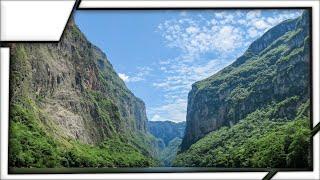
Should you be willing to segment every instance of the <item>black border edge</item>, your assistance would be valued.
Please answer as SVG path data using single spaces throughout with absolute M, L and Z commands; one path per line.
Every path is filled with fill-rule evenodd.
M 310 47 L 310 59 L 311 61 L 309 65 L 309 78 L 310 90 L 309 94 L 310 98 L 310 122 L 309 127 L 310 125 L 310 129 L 312 132 L 313 124 L 313 103 L 314 103 L 313 100 L 314 97 L 313 92 L 313 63 L 314 59 L 313 54 L 313 16 L 313 9 L 311 8 L 308 9 L 309 13 L 309 23 Z M 314 154 L 313 147 L 313 136 L 311 132 L 310 131 L 310 135 L 309 142 L 310 140 L 309 147 L 309 151 L 311 159 L 310 164 L 312 171 L 314 170 L 313 164 L 314 162 L 314 157 L 313 152 Z
M 320 130 L 320 123 L 319 123 L 313 128 L 311 133 L 312 137 L 316 135 Z
M 74 0 L 74 4 L 67 20 L 61 33 L 60 34 L 59 40 L 55 41 L 56 40 L 45 40 L 41 41 L 43 40 L 38 40 L 34 41 L 30 40 L 24 41 L 26 40 L 18 41 L 2 41 L 0 38 L 0 47 L 9 47 L 5 44 L 16 43 L 57 43 L 61 41 L 61 37 L 62 38 L 68 23 L 69 22 L 71 18 L 74 13 L 78 8 L 80 6 L 81 0 Z M 1 31 L 1 26 L 0 29 Z M 0 1 L 1 3 L 1 0 Z
M 73 14 L 76 14 L 74 13 L 80 6 L 81 0 L 75 0 L 74 5 L 67 20 L 62 32 L 58 41 L 53 41 L 56 42 L 60 42 L 63 36 L 64 36 L 65 30 L 70 20 L 73 16 Z
M 310 118 L 311 139 L 310 143 L 311 149 L 311 160 L 312 168 L 304 168 L 300 169 L 292 168 L 289 169 L 283 168 L 225 168 L 217 169 L 213 171 L 207 171 L 206 172 L 207 168 L 192 168 L 192 170 L 186 171 L 164 170 L 156 171 L 146 168 L 140 168 L 138 169 L 143 169 L 143 171 L 136 171 L 138 168 L 130 168 L 126 168 L 131 170 L 128 171 L 118 170 L 112 170 L 101 172 L 95 171 L 91 173 L 130 173 L 142 173 L 146 171 L 146 173 L 184 173 L 219 172 L 269 172 L 262 180 L 269 180 L 278 172 L 307 171 L 313 171 L 313 137 L 320 129 L 320 122 L 313 128 L 313 112 L 313 93 L 312 95 L 313 89 L 312 82 L 313 76 L 312 69 L 313 55 L 312 48 L 313 50 L 312 28 L 313 20 L 312 22 L 313 7 L 307 6 L 285 7 L 221 7 L 217 8 L 213 7 L 160 7 L 152 8 L 154 7 L 138 8 L 133 7 L 123 8 L 81 8 L 80 5 L 83 0 L 75 0 L 74 6 L 71 11 L 64 28 L 58 41 L 0 41 L 0 47 L 8 47 L 7 44 L 12 43 L 55 43 L 59 42 L 63 36 L 68 23 L 76 10 L 182 10 L 186 9 L 190 10 L 209 10 L 216 9 L 220 10 L 233 9 L 245 9 L 249 10 L 254 9 L 304 9 L 309 11 L 310 25 L 310 36 L 311 46 L 310 51 L 311 55 L 310 59 L 312 60 L 310 64 L 311 69 L 310 70 L 311 75 L 310 78 L 310 89 L 311 87 L 310 96 L 311 96 L 310 101 L 310 113 L 311 111 Z M 58 172 L 40 172 L 44 170 L 50 170 L 50 168 L 41 168 L 39 173 L 34 172 L 35 169 L 31 169 L 27 170 L 24 168 L 12 168 L 8 167 L 8 174 L 62 174 Z M 80 174 L 84 172 L 76 172 L 75 168 L 66 174 Z
M 274 175 L 279 171 L 276 170 L 270 170 L 269 173 L 261 180 L 271 180 Z

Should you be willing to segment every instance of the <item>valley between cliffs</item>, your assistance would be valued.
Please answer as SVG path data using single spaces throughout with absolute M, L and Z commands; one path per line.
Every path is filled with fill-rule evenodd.
M 310 14 L 306 10 L 300 17 L 282 22 L 269 30 L 250 45 L 246 52 L 227 67 L 203 80 L 194 83 L 188 95 L 187 121 L 181 123 L 148 121 L 144 102 L 133 94 L 114 70 L 106 55 L 97 47 L 88 41 L 71 18 L 60 43 L 21 43 L 7 44 L 11 49 L 10 80 L 10 101 L 9 164 L 10 168 L 102 167 L 158 167 L 162 166 L 187 167 L 225 167 L 239 168 L 243 167 L 270 168 L 311 168 L 310 139 L 310 63 Z

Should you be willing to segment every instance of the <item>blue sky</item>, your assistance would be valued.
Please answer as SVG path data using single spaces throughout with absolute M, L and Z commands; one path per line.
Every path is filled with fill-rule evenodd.
M 112 65 L 131 91 L 145 102 L 148 119 L 152 121 L 163 121 L 167 120 L 178 122 L 186 120 L 187 96 L 194 82 L 207 78 L 231 63 L 244 52 L 251 43 L 269 29 L 284 20 L 295 18 L 303 12 L 299 10 L 130 10 L 115 10 L 83 11 L 76 11 L 76 23 L 89 40 L 104 51 Z

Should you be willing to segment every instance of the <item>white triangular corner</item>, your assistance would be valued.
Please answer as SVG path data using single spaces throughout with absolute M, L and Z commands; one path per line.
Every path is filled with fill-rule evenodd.
M 0 9 L 1 14 L 0 18 L 1 23 L 0 28 L 1 28 L 0 39 L 2 41 L 58 41 L 60 38 L 74 6 L 76 0 L 66 0 L 62 1 L 60 0 L 38 1 L 20 0 L 16 1 L 6 0 L 1 0 Z

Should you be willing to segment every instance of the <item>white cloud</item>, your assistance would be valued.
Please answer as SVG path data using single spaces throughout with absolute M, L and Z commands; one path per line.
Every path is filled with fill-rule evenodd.
M 193 68 L 193 70 L 195 74 L 198 78 L 200 80 L 205 78 L 209 76 L 214 74 L 215 73 L 223 67 L 227 65 L 229 63 L 223 63 L 220 61 L 216 59 L 212 60 L 211 60 L 206 64 L 199 66 Z M 225 62 L 228 62 L 226 59 Z
M 278 18 L 268 17 L 267 20 L 268 23 L 271 24 L 275 24 L 279 22 L 279 19 Z
M 190 91 L 191 85 L 195 82 L 203 79 L 208 77 L 212 75 L 230 63 L 232 59 L 214 59 L 206 62 L 197 64 L 193 62 L 189 63 L 189 62 L 180 61 L 179 63 L 174 63 L 167 65 L 165 74 L 167 74 L 166 78 L 162 79 L 158 82 L 152 84 L 154 87 L 162 89 L 168 93 L 175 93 L 178 89 L 179 98 L 186 96 L 185 92 Z
M 212 25 L 214 25 L 218 24 L 218 21 L 215 19 L 213 19 L 210 21 Z
M 191 85 L 195 82 L 206 78 L 214 74 L 230 63 L 231 63 L 231 60 L 223 59 L 213 59 L 203 63 L 189 62 L 180 61 L 176 59 L 177 60 L 172 62 L 166 66 L 168 72 L 164 72 L 168 75 L 164 79 L 160 79 L 159 82 L 153 83 L 153 86 L 163 91 L 164 93 L 163 104 L 160 106 L 154 107 L 148 110 L 149 117 L 152 117 L 156 114 L 161 116 L 161 120 L 168 120 L 177 122 L 186 120 L 187 101 L 187 97 L 188 93 L 191 89 Z
M 266 29 L 272 26 L 265 21 L 263 20 L 257 20 L 256 22 L 255 20 L 254 26 L 258 29 Z
M 156 114 L 152 116 L 151 121 L 163 121 L 164 118 L 160 118 L 162 117 L 157 114 Z
M 186 117 L 187 101 L 187 96 L 193 83 L 211 76 L 229 64 L 244 52 L 251 42 L 264 33 L 265 31 L 286 19 L 296 17 L 300 14 L 295 11 L 282 12 L 275 11 L 275 13 L 267 16 L 263 16 L 260 10 L 248 10 L 244 11 L 220 11 L 213 13 L 211 17 L 204 18 L 202 15 L 197 16 L 179 17 L 181 19 L 174 19 L 166 20 L 158 26 L 158 32 L 160 32 L 168 47 L 180 49 L 180 53 L 177 57 L 164 59 L 158 62 L 158 70 L 166 75 L 160 78 L 152 83 L 153 86 L 164 92 L 163 99 L 163 104 L 148 109 L 148 115 L 153 120 L 161 120 L 184 121 Z M 214 59 L 209 60 L 207 54 L 214 54 Z
M 252 28 L 249 28 L 248 32 L 250 37 L 253 38 L 258 36 L 258 32 L 255 28 L 251 27 Z
M 135 77 L 131 77 L 131 78 L 126 81 L 128 82 L 137 82 L 145 80 L 144 77 L 137 76 Z
M 197 33 L 199 30 L 197 27 L 191 26 L 187 28 L 186 31 L 186 32 L 190 34 L 195 33 Z
M 187 19 L 182 19 L 178 20 L 174 19 L 172 20 L 168 20 L 162 23 L 158 27 L 167 43 L 168 46 L 178 48 L 182 50 L 184 54 L 184 60 L 189 61 L 194 59 L 200 55 L 209 52 L 216 51 L 220 53 L 226 53 L 231 50 L 238 48 L 241 43 L 242 39 L 241 33 L 236 26 L 226 25 L 234 22 L 234 16 L 230 14 L 229 15 L 222 13 L 226 15 L 222 17 L 218 20 L 214 19 L 204 20 L 204 18 L 200 18 L 199 20 Z M 219 12 L 217 16 L 222 16 Z
M 215 16 L 215 17 L 219 18 L 219 19 L 224 17 L 225 13 L 223 12 L 218 12 L 214 14 Z
M 120 73 L 118 74 L 119 76 L 123 81 L 128 83 L 129 82 L 138 82 L 144 80 L 144 77 L 143 77 L 139 75 L 131 77 L 127 75 L 124 73 Z
M 119 77 L 125 82 L 128 82 L 129 78 L 130 77 L 123 73 L 118 73 Z
M 252 18 L 257 18 L 261 16 L 261 10 L 252 10 L 248 11 L 248 12 L 246 16 L 247 20 L 254 19 Z
M 220 30 L 217 33 L 214 39 L 215 41 L 215 47 L 220 49 L 220 51 L 224 52 L 228 52 L 234 50 L 242 44 L 242 37 L 235 27 L 231 26 L 222 26 Z
M 149 75 L 152 70 L 150 67 L 138 67 L 137 70 L 137 72 L 131 74 L 134 74 L 130 76 L 124 73 L 118 73 L 119 76 L 123 81 L 128 83 L 129 82 L 137 82 L 145 80 L 147 75 Z
M 238 22 L 240 25 L 245 25 L 246 23 L 247 22 L 243 19 L 239 19 Z
M 224 25 L 227 24 L 232 24 L 236 21 L 234 21 L 234 16 L 230 14 L 226 15 L 225 16 L 223 19 L 223 20 L 220 21 L 220 24 Z
M 154 108 L 149 109 L 149 114 L 153 114 L 151 120 L 152 121 L 171 121 L 178 122 L 185 121 L 186 117 L 187 101 L 184 99 L 179 99 L 174 103 L 170 103 Z
M 291 19 L 296 18 L 296 17 L 301 15 L 302 11 L 300 10 L 296 10 L 292 11 L 288 10 L 288 11 L 283 12 L 285 13 L 278 14 L 275 12 L 274 11 L 274 15 L 270 17 L 266 18 L 266 21 L 271 25 L 269 26 L 274 26 L 287 19 Z
M 166 65 L 170 63 L 170 61 L 166 60 L 160 60 L 159 63 L 161 65 Z

